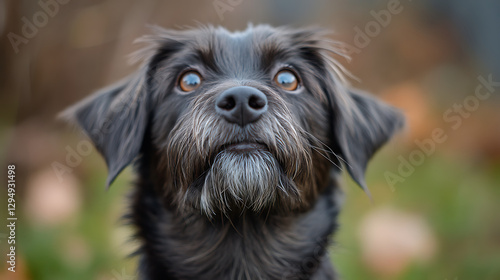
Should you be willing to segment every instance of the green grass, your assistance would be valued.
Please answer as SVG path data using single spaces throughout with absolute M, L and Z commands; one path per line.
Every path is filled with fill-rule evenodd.
M 438 240 L 438 250 L 432 261 L 425 264 L 415 264 L 396 278 L 405 280 L 420 279 L 500 279 L 500 183 L 499 178 L 500 166 L 470 166 L 461 161 L 453 161 L 437 154 L 427 158 L 423 165 L 416 168 L 415 172 L 402 183 L 398 184 L 393 192 L 386 183 L 382 173 L 388 170 L 395 173 L 398 162 L 389 160 L 396 157 L 386 155 L 373 161 L 367 175 L 374 198 L 373 204 L 369 202 L 364 193 L 357 189 L 352 183 L 346 186 L 346 202 L 340 219 L 341 228 L 336 237 L 337 244 L 332 251 L 333 261 L 346 279 L 385 279 L 370 272 L 362 262 L 360 255 L 359 241 L 356 235 L 358 225 L 362 217 L 371 210 L 384 206 L 391 206 L 401 210 L 419 214 L 429 223 Z

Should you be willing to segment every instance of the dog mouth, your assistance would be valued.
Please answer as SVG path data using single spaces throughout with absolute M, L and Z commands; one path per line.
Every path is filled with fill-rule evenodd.
M 253 152 L 258 151 L 269 151 L 269 150 L 266 144 L 255 142 L 237 142 L 239 143 L 234 143 L 223 145 L 221 150 L 224 151 L 239 154 L 244 154 Z
M 209 157 L 207 163 L 208 163 L 207 168 L 211 168 L 216 160 L 221 160 L 228 156 L 238 157 L 242 160 L 253 158 L 257 156 L 260 157 L 264 156 L 268 157 L 270 156 L 274 157 L 268 145 L 258 141 L 245 141 L 230 142 L 220 145 L 215 151 L 212 155 L 214 156 Z

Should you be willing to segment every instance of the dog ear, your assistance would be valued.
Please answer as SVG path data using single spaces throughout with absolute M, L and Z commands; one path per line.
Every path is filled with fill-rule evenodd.
M 133 161 L 140 151 L 146 127 L 148 123 L 148 104 L 147 99 L 148 95 L 146 91 L 146 71 L 142 70 L 120 82 L 107 88 L 101 90 L 62 113 L 62 117 L 67 119 L 71 122 L 78 124 L 85 133 L 93 142 L 98 151 L 102 154 L 105 159 L 108 168 L 107 187 L 111 184 L 120 172 L 129 164 Z
M 167 30 L 155 26 L 151 26 L 153 34 L 142 37 L 135 41 L 147 45 L 131 55 L 131 62 L 137 62 L 142 61 L 142 65 L 139 70 L 127 78 L 98 92 L 63 112 L 61 117 L 80 126 L 93 142 L 97 149 L 104 157 L 108 168 L 107 187 L 111 184 L 120 172 L 136 158 L 140 153 L 147 127 L 149 123 L 151 101 L 161 82 L 154 79 L 154 75 L 160 62 L 166 59 L 184 46 L 183 41 L 187 34 L 182 31 Z
M 347 103 L 350 110 L 342 110 L 340 114 L 337 112 L 333 130 L 334 140 L 334 151 L 338 152 L 344 161 L 343 163 L 346 167 L 353 180 L 369 194 L 365 180 L 365 173 L 368 162 L 377 150 L 390 139 L 393 134 L 404 125 L 404 118 L 401 112 L 395 108 L 385 104 L 369 96 L 365 93 L 358 91 L 351 90 L 347 92 Z

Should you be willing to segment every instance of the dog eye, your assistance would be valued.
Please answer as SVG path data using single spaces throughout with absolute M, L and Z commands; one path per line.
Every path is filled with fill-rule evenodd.
M 179 80 L 179 86 L 183 92 L 188 92 L 192 91 L 196 89 L 201 85 L 202 79 L 201 75 L 198 72 L 194 71 L 188 71 L 181 75 L 181 76 Z
M 298 79 L 295 73 L 290 70 L 285 69 L 278 72 L 275 77 L 274 80 L 282 89 L 289 91 L 293 91 L 297 89 L 298 87 Z

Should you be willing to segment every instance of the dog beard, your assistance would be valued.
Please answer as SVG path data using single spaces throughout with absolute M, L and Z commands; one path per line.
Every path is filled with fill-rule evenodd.
M 280 213 L 287 214 L 294 210 L 306 209 L 317 194 L 316 178 L 313 174 L 312 154 L 308 138 L 288 109 L 284 106 L 285 102 L 279 96 L 275 96 L 274 105 L 258 122 L 250 124 L 243 128 L 228 124 L 220 118 L 216 118 L 207 105 L 211 104 L 210 94 L 205 94 L 195 101 L 190 112 L 182 115 L 168 135 L 159 134 L 157 145 L 161 147 L 158 171 L 164 178 L 165 203 L 174 205 L 182 211 L 198 210 L 210 217 L 221 214 L 228 216 L 246 211 Z M 247 145 L 243 152 L 238 145 Z
M 216 157 L 205 178 L 200 203 L 201 208 L 208 215 L 213 215 L 213 209 L 219 209 L 226 213 L 239 209 L 260 212 L 269 207 L 274 203 L 287 201 L 286 205 L 295 205 L 299 199 L 299 194 L 295 183 L 286 176 L 281 166 L 274 156 L 262 146 L 254 144 L 250 145 L 246 145 L 248 150 L 244 151 L 240 151 L 234 148 L 228 148 L 220 152 Z

